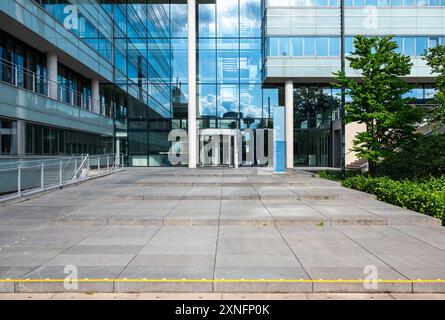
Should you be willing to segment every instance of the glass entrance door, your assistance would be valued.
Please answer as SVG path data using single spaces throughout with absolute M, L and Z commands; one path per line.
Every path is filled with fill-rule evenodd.
M 201 130 L 199 137 L 199 159 L 201 167 L 238 167 L 238 155 L 239 157 L 237 136 L 236 130 L 218 129 L 208 129 L 206 130 Z

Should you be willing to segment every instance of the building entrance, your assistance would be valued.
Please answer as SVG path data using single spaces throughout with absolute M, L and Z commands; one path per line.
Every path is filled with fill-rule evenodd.
M 232 129 L 201 129 L 199 132 L 199 165 L 202 167 L 231 167 L 238 168 L 240 161 L 239 157 L 240 155 L 240 148 L 243 144 L 240 144 L 240 131 Z

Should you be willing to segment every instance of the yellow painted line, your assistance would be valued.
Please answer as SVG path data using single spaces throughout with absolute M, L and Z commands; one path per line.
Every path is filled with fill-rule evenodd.
M 445 283 L 445 279 L 424 279 L 402 280 L 403 279 L 394 280 L 376 279 L 378 280 L 351 279 L 347 280 L 341 279 L 334 280 L 316 279 L 313 280 L 309 279 L 144 279 L 128 279 L 124 278 L 118 279 L 101 278 L 97 279 L 82 278 L 78 279 L 70 279 L 0 279 L 0 283 L 42 283 L 40 282 L 49 283 L 62 283 L 66 281 L 83 283 L 100 282 L 104 283 L 108 282 L 129 283 L 365 283 L 373 282 L 382 283 Z

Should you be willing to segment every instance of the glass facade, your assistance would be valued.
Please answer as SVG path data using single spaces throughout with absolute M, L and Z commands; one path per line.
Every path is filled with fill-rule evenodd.
M 108 90 L 110 95 L 121 92 L 121 99 L 109 96 L 116 108 L 117 132 L 128 164 L 136 166 L 170 166 L 167 155 L 172 143 L 168 139 L 168 133 L 175 128 L 187 129 L 188 90 L 187 45 L 187 0 L 173 2 L 167 1 L 152 1 L 133 3 L 125 1 L 102 1 L 103 6 L 114 17 L 115 75 L 116 88 Z M 258 128 L 269 126 L 273 108 L 278 102 L 278 89 L 262 89 L 261 64 L 262 59 L 261 48 L 261 0 L 245 0 L 209 1 L 197 1 L 197 111 L 199 128 Z
M 112 145 L 113 141 L 112 137 L 108 137 L 59 128 L 51 127 L 30 123 L 25 123 L 25 155 L 63 155 L 86 154 L 94 155 L 95 154 L 108 154 L 112 152 Z
M 169 132 L 174 129 L 187 129 L 188 101 L 188 47 L 187 0 L 98 0 L 97 4 L 75 0 L 33 0 L 52 17 L 72 33 L 74 39 L 95 51 L 98 60 L 112 67 L 108 82 L 102 80 L 99 87 L 100 113 L 114 118 L 116 153 L 124 153 L 127 166 L 171 166 L 167 153 L 175 142 L 169 141 Z M 306 58 L 325 58 L 340 61 L 341 37 L 310 31 L 293 36 L 294 32 L 280 26 L 286 8 L 303 7 L 339 8 L 340 0 L 196 0 L 196 58 L 197 114 L 198 128 L 249 129 L 272 128 L 273 108 L 284 104 L 284 80 L 292 76 L 292 69 L 281 66 L 287 74 L 265 82 L 267 71 L 262 69 L 269 57 L 281 64 L 289 58 L 302 58 L 298 61 L 311 60 Z M 338 92 L 330 87 L 326 79 L 318 81 L 316 75 L 302 72 L 303 76 L 311 79 L 304 85 L 306 79 L 295 79 L 294 100 L 294 161 L 297 166 L 331 166 L 337 164 L 332 153 L 335 136 L 332 122 L 338 119 Z M 46 55 L 0 30 L 0 80 L 48 96 Z M 111 151 L 110 138 L 26 122 L 24 128 L 26 140 L 25 153 L 50 155 L 78 153 L 98 153 Z M 58 69 L 58 100 L 92 111 L 92 80 L 59 62 Z M 414 35 L 394 36 L 401 53 L 418 58 L 429 48 L 445 43 L 445 38 L 430 31 L 418 36 Z M 445 6 L 445 0 L 346 0 L 346 7 L 426 7 Z M 2 154 L 17 153 L 17 124 L 15 119 L 2 121 Z M 413 98 L 413 103 L 430 103 L 435 91 L 430 85 L 420 84 L 406 96 Z M 267 8 L 279 13 L 273 36 L 267 37 Z M 346 55 L 354 51 L 352 35 L 347 35 L 345 46 Z M 30 77 L 25 71 L 13 72 L 12 63 L 38 76 Z M 319 66 L 313 66 L 313 74 Z
M 367 6 L 382 7 L 436 7 L 445 6 L 445 0 L 345 0 L 345 7 L 363 7 Z M 340 0 L 265 0 L 269 7 L 339 7 Z
M 17 121 L 12 120 L 3 118 L 0 117 L 0 155 L 13 155 L 17 154 Z

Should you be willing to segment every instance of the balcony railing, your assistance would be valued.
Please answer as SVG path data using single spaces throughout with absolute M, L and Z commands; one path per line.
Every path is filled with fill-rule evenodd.
M 113 117 L 112 108 L 101 100 L 93 99 L 90 95 L 74 90 L 71 88 L 50 80 L 42 74 L 30 70 L 2 58 L 0 58 L 0 81 L 38 94 L 43 95 L 49 98 L 53 98 L 57 95 L 57 100 L 79 108 L 88 110 L 92 112 L 99 109 L 99 113 L 107 117 Z

